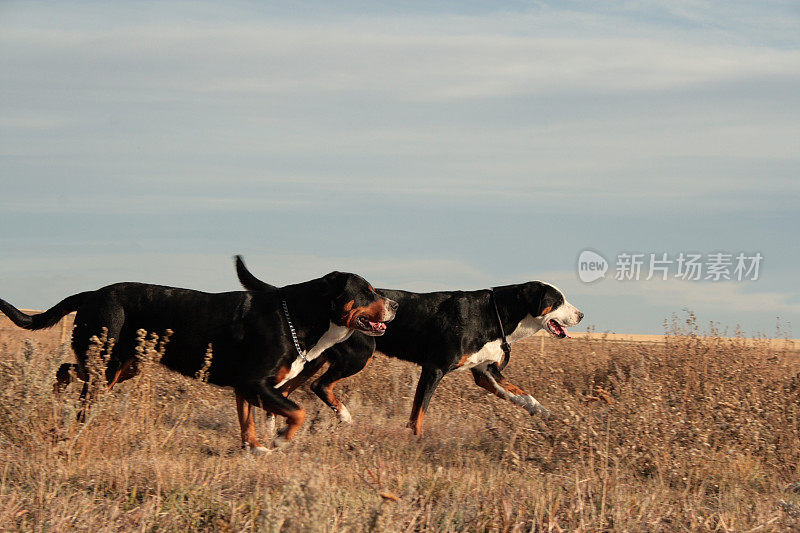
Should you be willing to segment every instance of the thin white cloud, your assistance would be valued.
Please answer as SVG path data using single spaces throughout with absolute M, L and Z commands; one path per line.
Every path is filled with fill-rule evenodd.
M 214 196 L 212 192 L 205 194 L 198 194 L 191 192 L 160 192 L 150 195 L 129 192 L 115 196 L 102 194 L 102 187 L 98 187 L 98 191 L 80 195 L 66 195 L 55 197 L 34 198 L 26 194 L 9 194 L 0 198 L 0 208 L 7 213 L 46 214 L 90 214 L 98 216 L 124 213 L 130 215 L 141 215 L 169 213 L 173 215 L 189 212 L 202 212 L 208 214 L 232 212 L 248 212 L 297 209 L 308 209 L 322 205 L 323 201 L 291 196 L 268 197 L 236 195 Z
M 70 80 L 69 85 L 101 94 L 103 89 L 122 89 L 121 97 L 146 97 L 146 91 L 160 91 L 162 100 L 176 94 L 240 97 L 287 93 L 308 94 L 351 93 L 381 95 L 400 100 L 443 102 L 528 95 L 547 95 L 566 91 L 631 92 L 686 88 L 740 80 L 791 76 L 800 70 L 800 51 L 745 44 L 720 44 L 663 37 L 617 37 L 611 27 L 592 36 L 543 36 L 537 29 L 538 15 L 522 15 L 518 27 L 529 21 L 532 28 L 526 35 L 510 36 L 502 23 L 506 15 L 483 15 L 472 22 L 473 33 L 449 34 L 441 29 L 466 21 L 465 17 L 433 16 L 435 23 L 416 18 L 360 18 L 355 25 L 336 22 L 326 25 L 279 22 L 244 22 L 227 26 L 203 24 L 180 25 L 143 24 L 112 29 L 98 27 L 67 31 L 26 30 L 10 28 L 0 39 L 7 52 L 5 62 L 16 68 L 23 79 L 35 79 L 43 61 L 53 62 L 51 76 L 76 68 L 87 74 Z
M 626 205 L 631 198 L 668 203 L 683 195 L 703 198 L 720 189 L 733 193 L 749 186 L 730 182 L 729 169 L 705 170 L 700 180 L 689 164 L 668 174 L 660 170 L 660 161 L 693 158 L 781 158 L 797 168 L 798 129 L 791 112 L 799 103 L 788 94 L 772 106 L 770 94 L 749 98 L 750 87 L 781 83 L 796 87 L 800 81 L 800 49 L 767 45 L 757 39 L 709 39 L 705 26 L 732 24 L 737 18 L 704 2 L 658 3 L 650 9 L 701 26 L 677 31 L 648 19 L 648 9 L 632 6 L 602 9 L 580 2 L 561 10 L 550 4 L 523 13 L 493 12 L 472 16 L 441 14 L 338 16 L 326 21 L 252 17 L 240 3 L 219 22 L 210 3 L 200 7 L 203 16 L 186 23 L 185 4 L 167 3 L 157 24 L 140 15 L 127 21 L 87 6 L 42 15 L 36 24 L 9 25 L 0 36 L 0 65 L 15 109 L 0 125 L 4 155 L 19 159 L 48 156 L 113 159 L 118 168 L 138 167 L 115 180 L 167 179 L 197 182 L 261 182 L 285 179 L 292 162 L 262 167 L 260 159 L 316 158 L 317 173 L 292 170 L 300 183 L 356 182 L 366 190 L 412 190 L 425 197 L 526 198 L 548 194 L 571 199 L 614 195 L 606 200 Z M 211 154 L 238 167 L 213 173 L 191 159 Z M 12 195 L 3 206 L 10 209 L 58 210 L 61 200 L 36 206 Z M 529 182 L 545 178 L 570 185 L 549 191 L 531 190 Z M 226 202 L 248 211 L 257 204 L 233 195 Z M 431 116 L 405 117 L 418 105 L 433 106 Z M 612 94 L 607 110 L 584 102 Z M 799 186 L 785 181 L 771 185 L 790 195 Z M 624 97 L 647 99 L 652 94 L 653 104 L 629 106 Z M 74 104 L 53 106 L 52 94 L 65 95 Z M 371 100 L 372 116 L 361 117 L 361 99 Z M 639 27 L 619 24 L 628 17 L 641 18 Z M 471 118 L 476 104 L 486 120 Z M 209 192 L 209 204 L 227 200 Z M 401 165 L 377 163 L 403 157 Z M 522 125 L 516 122 L 514 115 L 530 117 Z M 72 209 L 83 209 L 82 203 L 67 201 Z M 712 199 L 730 208 L 730 199 Z M 521 99 L 514 111 L 508 99 Z M 772 15 L 772 24 L 788 18 Z M 571 101 L 582 111 L 571 112 Z

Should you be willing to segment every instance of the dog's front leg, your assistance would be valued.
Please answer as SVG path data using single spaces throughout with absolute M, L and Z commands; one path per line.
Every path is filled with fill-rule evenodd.
M 423 367 L 419 382 L 416 391 L 410 419 L 408 425 L 412 430 L 415 435 L 421 435 L 426 411 L 432 396 L 434 392 L 444 375 L 444 371 L 438 368 L 430 367 Z
M 305 365 L 302 371 L 295 377 L 286 382 L 277 390 L 287 397 L 295 390 L 302 385 L 312 377 L 323 365 L 326 361 L 326 357 L 320 356 Z M 276 423 L 276 415 L 270 412 L 266 412 L 266 431 L 267 435 L 274 435 Z
M 273 447 L 282 447 L 292 439 L 305 421 L 306 415 L 305 409 L 282 395 L 277 389 L 262 382 L 251 382 L 236 388 L 237 395 L 242 397 L 243 414 L 248 414 L 244 411 L 245 405 L 249 404 L 250 408 L 256 404 L 266 411 L 286 418 L 287 426 L 280 430 L 273 443 Z M 251 416 L 246 416 L 243 431 L 251 426 L 254 427 Z
M 550 417 L 550 412 L 533 397 L 522 389 L 507 381 L 500 371 L 494 364 L 488 365 L 471 369 L 476 384 L 499 397 L 507 400 L 523 408 L 532 415 L 540 415 L 546 419 Z

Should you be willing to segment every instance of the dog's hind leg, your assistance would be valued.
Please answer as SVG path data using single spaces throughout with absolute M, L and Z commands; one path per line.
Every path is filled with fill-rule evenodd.
M 79 399 L 80 407 L 78 415 L 79 422 L 85 420 L 89 409 L 96 398 L 92 397 L 97 391 L 89 383 L 90 377 L 87 371 L 87 358 L 91 347 L 96 341 L 94 337 L 100 338 L 105 327 L 106 345 L 99 348 L 104 351 L 111 349 L 106 355 L 107 361 L 104 372 L 108 391 L 116 383 L 131 376 L 123 376 L 123 370 L 129 370 L 132 366 L 122 364 L 131 356 L 121 360 L 118 354 L 126 351 L 123 347 L 117 346 L 125 317 L 124 311 L 120 305 L 108 304 L 98 307 L 80 308 L 75 316 L 72 337 L 72 348 L 79 363 L 75 367 L 77 374 L 84 382 Z
M 116 384 L 131 378 L 138 374 L 137 362 L 136 358 L 128 358 L 113 375 L 108 385 L 107 391 L 110 391 Z
M 73 381 L 73 377 L 76 377 L 83 382 L 79 398 L 79 407 L 75 417 L 78 422 L 84 422 L 87 408 L 86 401 L 89 390 L 88 376 L 85 370 L 80 364 L 70 363 L 63 363 L 58 369 L 56 373 L 56 380 L 53 386 L 53 393 L 59 395 L 64 392 L 68 385 Z
M 287 426 L 279 431 L 274 443 L 274 447 L 280 447 L 288 443 L 295 435 L 304 422 L 306 417 L 305 409 L 282 395 L 279 391 L 272 387 L 256 381 L 236 388 L 236 394 L 252 405 L 258 405 L 266 411 L 285 417 L 287 421 Z
M 483 367 L 476 367 L 471 369 L 476 384 L 499 397 L 512 402 L 528 411 L 532 415 L 542 415 L 545 419 L 550 416 L 550 412 L 543 406 L 531 395 L 520 388 L 505 380 L 499 369 L 493 364 Z
M 63 363 L 58 369 L 56 373 L 56 380 L 53 386 L 53 391 L 56 395 L 62 393 L 73 380 L 73 375 L 84 382 L 88 379 L 80 365 L 73 363 Z
M 73 377 L 76 377 L 83 382 L 79 397 L 78 408 L 76 415 L 76 419 L 79 423 L 85 421 L 87 406 L 87 398 L 89 390 L 88 376 L 85 370 L 81 365 L 73 363 L 63 363 L 58 369 L 56 373 L 56 379 L 53 388 L 53 393 L 59 395 L 64 392 L 67 387 L 73 381 Z
M 81 423 L 85 422 L 89 407 L 89 403 L 88 399 L 89 395 L 89 381 L 87 380 L 83 382 L 83 383 L 79 397 L 78 404 L 78 408 L 76 416 L 76 420 Z

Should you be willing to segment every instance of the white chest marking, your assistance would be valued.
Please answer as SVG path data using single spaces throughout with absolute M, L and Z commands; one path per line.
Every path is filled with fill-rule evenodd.
M 501 361 L 503 357 L 503 352 L 501 348 L 501 339 L 496 339 L 485 344 L 477 351 L 469 355 L 464 362 L 458 367 L 458 371 L 472 368 L 479 365 L 491 363 L 497 363 Z M 507 341 L 511 343 L 530 336 L 534 334 L 542 328 L 540 321 L 528 314 L 507 337 Z
M 503 354 L 501 347 L 501 342 L 499 339 L 485 344 L 478 351 L 471 354 L 466 359 L 457 369 L 462 370 L 469 369 L 485 363 L 500 362 L 502 358 Z
M 351 335 L 353 330 L 346 327 L 337 325 L 331 322 L 328 329 L 314 346 L 306 352 L 305 359 L 298 355 L 292 363 L 289 371 L 282 381 L 276 384 L 274 388 L 279 388 L 288 381 L 298 375 L 304 367 L 306 362 L 314 360 L 326 350 L 336 344 L 345 340 Z

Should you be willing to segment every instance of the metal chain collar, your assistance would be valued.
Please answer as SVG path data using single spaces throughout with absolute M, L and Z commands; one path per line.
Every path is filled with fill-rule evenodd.
M 309 360 L 306 357 L 306 353 L 301 347 L 297 335 L 296 331 L 291 321 L 286 300 L 281 300 L 282 305 L 284 314 L 287 321 L 288 325 L 291 335 L 293 341 L 296 349 L 300 357 L 306 362 Z

